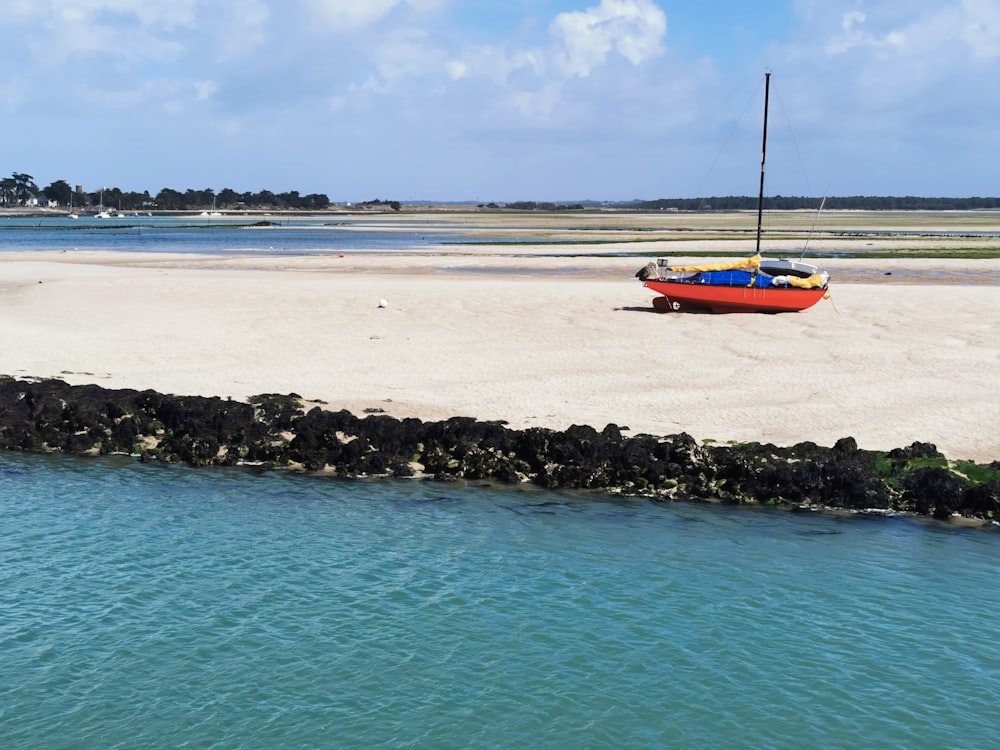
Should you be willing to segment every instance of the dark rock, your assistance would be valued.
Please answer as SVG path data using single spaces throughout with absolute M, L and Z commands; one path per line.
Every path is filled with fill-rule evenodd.
M 1000 518 L 1000 480 L 976 486 L 969 487 L 965 493 L 962 504 L 965 513 L 977 517 L 995 519 Z
M 928 443 L 915 442 L 905 448 L 897 448 L 888 452 L 888 457 L 895 462 L 899 464 L 919 459 L 943 459 L 944 457 L 937 449 L 935 445 Z
M 969 486 L 967 482 L 949 470 L 940 467 L 928 466 L 916 470 L 903 480 L 903 500 L 911 505 L 913 510 L 922 515 L 932 515 L 936 518 L 946 518 L 956 511 Z
M 423 475 L 442 481 L 461 479 L 510 482 L 529 481 L 550 488 L 597 488 L 641 494 L 661 499 L 807 507 L 905 510 L 945 519 L 954 512 L 986 518 L 1000 516 L 1000 460 L 975 473 L 984 477 L 974 482 L 953 471 L 935 445 L 919 442 L 884 453 L 860 450 L 852 437 L 842 438 L 830 449 L 808 441 L 789 447 L 752 443 L 733 445 L 700 444 L 690 435 L 624 437 L 619 426 L 610 423 L 602 431 L 576 424 L 563 431 L 539 428 L 512 431 L 503 422 L 481 422 L 465 416 L 427 424 L 414 418 L 402 420 L 374 411 L 361 418 L 349 412 L 304 407 L 300 395 L 261 394 L 245 404 L 226 399 L 170 395 L 149 391 L 103 389 L 95 385 L 71 386 L 60 380 L 29 381 L 0 376 L 0 449 L 81 454 L 129 453 L 144 462 L 159 461 L 197 466 L 255 464 L 260 472 L 292 467 L 344 477 L 379 476 L 410 477 L 420 466 Z

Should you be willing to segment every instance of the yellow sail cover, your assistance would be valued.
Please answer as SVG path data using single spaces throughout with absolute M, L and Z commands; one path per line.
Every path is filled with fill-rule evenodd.
M 826 283 L 826 279 L 820 274 L 814 274 L 807 278 L 801 278 L 793 276 L 786 277 L 789 285 L 801 288 L 811 288 L 824 287 Z
M 759 271 L 762 261 L 759 253 L 741 260 L 710 264 L 682 266 L 669 266 L 661 269 L 657 264 L 651 263 L 637 275 L 645 271 L 646 275 L 641 278 L 656 278 L 661 270 L 673 273 L 696 273 L 718 271 L 740 270 L 756 274 Z M 792 275 L 775 275 L 776 285 L 781 286 L 789 286 L 806 289 L 826 287 L 829 276 L 825 273 L 818 273 L 805 278 Z M 664 263 L 661 258 L 660 264 Z
M 752 272 L 756 271 L 760 268 L 761 260 L 760 254 L 756 254 L 748 258 L 742 260 L 730 262 L 712 264 L 685 266 L 670 266 L 669 270 L 675 272 L 691 273 L 732 270 L 743 270 Z

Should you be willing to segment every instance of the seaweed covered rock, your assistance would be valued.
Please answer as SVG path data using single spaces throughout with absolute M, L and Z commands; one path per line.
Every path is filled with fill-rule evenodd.
M 902 501 L 920 515 L 932 515 L 940 520 L 949 517 L 957 506 L 961 505 L 961 500 L 969 487 L 969 483 L 950 471 L 942 467 L 927 466 L 918 469 L 904 479 Z
M 94 455 L 116 453 L 195 466 L 240 464 L 291 468 L 346 477 L 385 475 L 534 483 L 551 488 L 598 488 L 662 499 L 860 510 L 904 510 L 945 519 L 955 512 L 989 519 L 1000 516 L 1000 461 L 985 466 L 952 464 L 932 444 L 919 442 L 884 453 L 859 449 L 854 439 L 846 436 L 829 449 L 807 441 L 790 447 L 753 443 L 726 445 L 703 444 L 684 433 L 663 437 L 642 434 L 627 438 L 613 423 L 601 430 L 578 424 L 562 431 L 536 427 L 513 431 L 504 423 L 458 417 L 436 422 L 395 418 L 377 412 L 361 418 L 347 411 L 330 411 L 306 404 L 299 395 L 261 394 L 244 403 L 220 398 L 169 395 L 156 392 L 69 385 L 61 380 L 29 381 L 0 376 L 0 449 Z

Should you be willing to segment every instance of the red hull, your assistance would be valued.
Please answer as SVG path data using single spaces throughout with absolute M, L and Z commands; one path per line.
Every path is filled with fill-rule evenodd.
M 766 288 L 704 284 L 669 281 L 646 280 L 645 287 L 665 296 L 653 299 L 653 306 L 660 310 L 681 312 L 742 313 L 768 313 L 795 312 L 807 309 L 823 298 L 826 293 L 824 288 L 803 289 L 799 288 L 770 287 Z

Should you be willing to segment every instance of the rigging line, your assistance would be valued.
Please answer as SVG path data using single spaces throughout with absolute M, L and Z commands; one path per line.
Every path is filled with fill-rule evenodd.
M 791 122 L 779 93 L 775 91 L 775 97 L 782 115 L 788 135 L 792 143 L 806 187 L 807 194 L 812 194 L 812 190 L 805 164 L 795 133 L 791 126 Z M 800 260 L 804 258 L 809 243 L 814 233 L 829 193 L 829 185 L 828 185 L 816 213 L 811 227 L 800 254 Z
M 759 97 L 759 93 L 763 83 L 759 82 L 756 88 L 748 98 L 741 114 L 734 122 L 727 136 L 697 188 L 695 194 L 701 196 L 701 201 L 695 211 L 699 211 L 703 208 L 708 196 L 702 195 L 702 189 L 718 163 L 722 155 L 727 149 L 734 135 L 746 116 L 749 109 Z
M 783 122 L 794 151 L 806 188 L 807 198 L 813 192 L 803 157 L 794 131 L 791 126 L 791 119 L 788 115 L 779 91 L 775 90 L 773 93 L 782 117 Z M 828 186 L 815 217 L 814 222 L 800 255 L 800 259 L 804 256 L 805 250 L 812 235 L 826 201 L 829 191 Z
M 828 186 L 827 191 L 822 200 L 814 218 L 814 220 L 803 246 L 799 259 L 802 260 L 806 252 L 809 243 L 814 233 L 819 220 L 820 215 L 824 207 L 828 194 L 829 188 Z
M 811 194 L 812 190 L 803 158 L 794 132 L 791 126 L 791 121 L 787 114 L 779 92 L 774 92 L 785 126 L 793 146 L 806 186 L 807 194 Z

